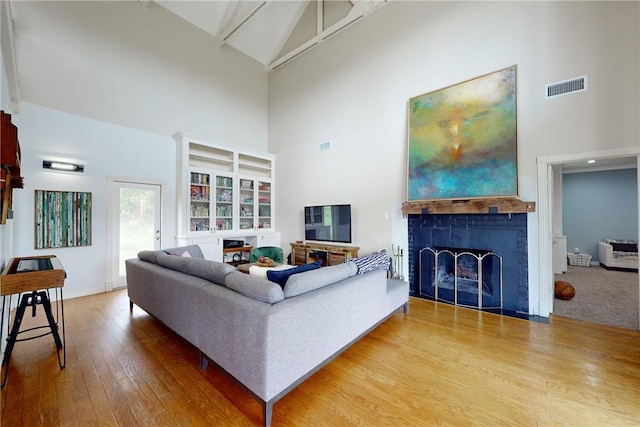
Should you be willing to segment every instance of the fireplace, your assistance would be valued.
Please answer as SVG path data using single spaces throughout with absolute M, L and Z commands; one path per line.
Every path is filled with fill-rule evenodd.
M 442 300 L 462 305 L 480 308 L 497 308 L 507 312 L 528 313 L 528 262 L 527 239 L 527 213 L 436 214 L 435 213 L 408 214 L 408 276 L 412 296 Z M 436 296 L 434 283 L 439 279 Z M 476 276 L 482 272 L 482 279 Z M 436 254 L 440 263 L 436 264 Z
M 419 250 L 416 283 L 416 288 L 423 297 L 455 304 L 482 309 L 502 309 L 502 257 L 490 250 L 479 250 L 467 248 L 431 247 L 426 247 Z

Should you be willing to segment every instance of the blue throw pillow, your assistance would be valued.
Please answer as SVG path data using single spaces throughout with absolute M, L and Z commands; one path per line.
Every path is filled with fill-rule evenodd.
M 284 270 L 267 270 L 267 276 L 268 280 L 274 282 L 279 284 L 283 289 L 287 280 L 291 275 L 299 273 L 306 271 L 317 269 L 321 267 L 321 261 L 317 261 L 312 263 L 302 265 L 292 268 Z

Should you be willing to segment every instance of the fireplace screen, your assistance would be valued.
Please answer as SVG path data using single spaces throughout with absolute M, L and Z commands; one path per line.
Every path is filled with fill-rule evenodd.
M 420 295 L 440 301 L 448 302 L 457 305 L 472 307 L 482 309 L 502 309 L 502 258 L 494 252 L 487 250 L 452 248 L 438 248 L 426 247 L 419 251 Z

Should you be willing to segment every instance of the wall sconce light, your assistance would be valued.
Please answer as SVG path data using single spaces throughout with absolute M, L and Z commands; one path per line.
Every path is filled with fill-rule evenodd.
M 49 169 L 61 171 L 74 172 L 80 172 L 80 173 L 84 172 L 84 165 L 55 161 L 43 160 L 43 169 Z

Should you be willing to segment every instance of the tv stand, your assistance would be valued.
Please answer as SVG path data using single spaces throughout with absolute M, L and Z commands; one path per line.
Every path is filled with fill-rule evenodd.
M 326 244 L 319 242 L 298 242 L 291 243 L 292 253 L 291 262 L 295 265 L 300 265 L 310 263 L 319 260 L 322 262 L 322 266 L 338 265 L 358 256 L 359 247 L 353 246 L 345 246 Z

